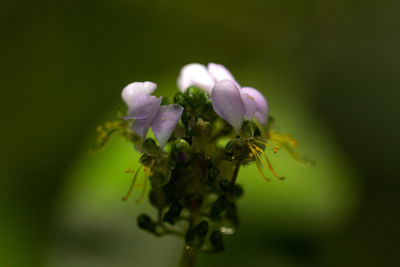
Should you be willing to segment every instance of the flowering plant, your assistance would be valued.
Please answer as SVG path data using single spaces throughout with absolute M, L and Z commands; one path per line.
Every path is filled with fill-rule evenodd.
M 103 146 L 113 132 L 117 132 L 133 143 L 137 151 L 141 152 L 140 165 L 136 171 L 128 170 L 134 176 L 127 194 L 122 200 L 127 200 L 131 194 L 142 169 L 144 174 L 143 187 L 139 201 L 145 197 L 147 183 L 151 185 L 149 196 L 151 204 L 156 208 L 158 216 L 154 219 L 144 213 L 137 218 L 139 227 L 157 236 L 172 234 L 184 237 L 185 243 L 181 266 L 193 266 L 199 251 L 213 253 L 224 250 L 223 234 L 233 234 L 235 229 L 240 224 L 236 202 L 243 193 L 243 187 L 236 183 L 240 167 L 255 163 L 261 176 L 269 181 L 262 168 L 265 167 L 276 179 L 283 180 L 274 170 L 266 152 L 267 147 L 275 154 L 281 146 L 292 156 L 299 161 L 308 162 L 292 149 L 298 144 L 290 135 L 279 134 L 274 132 L 266 98 L 255 88 L 240 86 L 231 73 L 222 65 L 211 63 L 206 66 L 195 63 L 182 67 L 177 83 L 180 91 L 175 94 L 172 103 L 167 99 L 150 95 L 156 90 L 157 84 L 150 82 L 134 82 L 125 87 L 122 92 L 122 98 L 127 107 L 120 113 L 118 119 L 98 127 L 97 147 Z M 146 137 L 150 128 L 156 139 Z

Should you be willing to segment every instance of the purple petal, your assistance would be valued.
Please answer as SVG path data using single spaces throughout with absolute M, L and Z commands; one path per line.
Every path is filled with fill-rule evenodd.
M 245 114 L 245 108 L 241 96 L 239 89 L 232 80 L 223 80 L 216 83 L 212 90 L 211 95 L 212 104 L 214 109 L 216 113 L 233 126 L 236 131 L 239 131 Z
M 125 118 L 146 119 L 152 119 L 158 111 L 159 110 L 162 98 L 160 96 L 158 99 L 154 96 L 153 96 L 146 94 L 142 94 L 133 98 L 129 104 L 128 102 L 128 108 L 127 117 Z
M 150 127 L 151 121 L 150 119 L 136 119 L 133 124 L 132 126 L 132 130 L 142 138 L 144 139 L 145 138 Z
M 187 65 L 182 68 L 179 76 L 177 81 L 178 87 L 184 93 L 188 87 L 193 86 L 200 88 L 209 93 L 210 93 L 215 81 L 209 73 L 204 65 L 197 63 L 192 63 Z
M 265 124 L 267 120 L 268 116 L 269 110 L 268 104 L 266 98 L 257 90 L 253 88 L 247 87 L 241 88 L 241 92 L 249 95 L 254 98 L 254 99 L 256 106 L 256 111 L 254 116 L 256 117 L 256 118 L 261 124 Z
M 220 64 L 210 63 L 208 65 L 208 71 L 213 78 L 214 78 L 216 82 L 219 81 L 225 80 L 225 79 L 233 81 L 238 87 L 240 87 L 239 85 L 229 70 L 224 66 Z
M 170 137 L 176 126 L 181 116 L 184 109 L 183 107 L 177 104 L 173 104 L 165 106 L 161 106 L 157 114 L 151 124 L 151 129 L 152 127 L 153 132 L 159 143 L 160 147 L 164 146 Z
M 151 82 L 147 81 L 145 82 L 134 82 L 128 85 L 123 89 L 122 94 L 122 98 L 128 106 L 130 102 L 137 96 L 141 94 L 151 94 L 157 87 L 156 83 Z
M 250 95 L 245 91 L 244 90 L 240 90 L 241 97 L 244 105 L 245 110 L 245 114 L 244 117 L 249 120 L 250 120 L 255 116 L 256 110 L 256 105 L 254 97 Z

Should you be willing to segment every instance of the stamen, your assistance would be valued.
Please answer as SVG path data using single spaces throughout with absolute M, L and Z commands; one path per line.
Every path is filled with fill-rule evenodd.
M 266 166 L 271 172 L 274 176 L 275 177 L 280 180 L 284 180 L 285 178 L 286 177 L 281 177 L 277 175 L 277 174 L 273 168 L 271 163 L 264 151 L 256 146 L 255 145 L 255 149 L 263 154 L 264 157 L 267 163 L 267 166 Z
M 269 137 L 271 140 L 282 143 L 286 143 L 293 147 L 294 147 L 298 146 L 298 142 L 289 134 L 281 134 L 271 133 Z
M 139 172 L 142 167 L 142 164 L 137 170 L 131 183 L 131 184 L 127 193 L 123 198 L 122 196 L 122 200 L 125 201 L 129 198 L 133 190 L 137 177 L 137 176 Z
M 143 199 L 145 195 L 147 187 L 147 184 L 148 176 L 144 176 L 144 185 L 140 196 L 136 201 L 136 203 L 140 203 Z
M 253 156 L 257 156 L 255 158 L 255 162 L 258 170 L 263 179 L 268 182 L 270 181 L 270 179 L 266 177 L 265 176 L 262 171 L 262 168 L 261 168 L 259 160 L 260 160 L 260 156 L 258 154 L 252 147 L 250 144 L 248 144 L 251 151 L 252 151 L 253 155 Z
M 259 143 L 268 147 L 273 148 L 273 153 L 277 153 L 280 148 L 279 145 L 272 146 L 272 145 L 260 140 L 256 139 L 253 140 Z

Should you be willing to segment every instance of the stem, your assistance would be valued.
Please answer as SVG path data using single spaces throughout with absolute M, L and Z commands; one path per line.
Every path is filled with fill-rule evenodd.
M 231 179 L 232 184 L 235 184 L 239 171 L 240 167 L 240 163 L 236 161 L 235 162 L 235 168 L 233 173 L 232 180 Z
M 180 267 L 194 267 L 196 262 L 197 256 L 197 250 L 191 247 L 188 247 L 185 242 L 184 245 L 183 250 L 179 266 Z

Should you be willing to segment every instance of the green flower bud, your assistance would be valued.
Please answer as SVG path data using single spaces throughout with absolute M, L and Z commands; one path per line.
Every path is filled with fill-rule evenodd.
M 155 155 L 160 153 L 160 149 L 157 145 L 154 139 L 150 138 L 147 138 L 143 143 L 143 148 L 144 152 L 148 154 Z
M 187 124 L 190 120 L 192 116 L 190 112 L 186 111 L 186 109 L 185 109 L 181 116 L 181 119 L 182 123 Z
M 186 140 L 182 139 L 177 139 L 179 140 L 174 141 L 171 147 L 171 156 L 173 160 L 181 164 L 186 164 L 190 162 L 192 158 L 193 153 L 191 147 Z
M 153 157 L 147 154 L 143 154 L 140 158 L 139 161 L 142 165 L 146 166 L 150 165 L 150 164 L 153 159 Z
M 181 106 L 185 107 L 187 103 L 186 104 L 185 95 L 183 93 L 179 92 L 175 94 L 174 99 L 174 103 L 177 104 L 181 105 Z
M 241 134 L 243 138 L 252 138 L 256 135 L 254 134 L 257 133 L 259 137 L 260 135 L 260 131 L 255 123 L 251 121 L 246 120 L 242 123 L 241 130 Z

